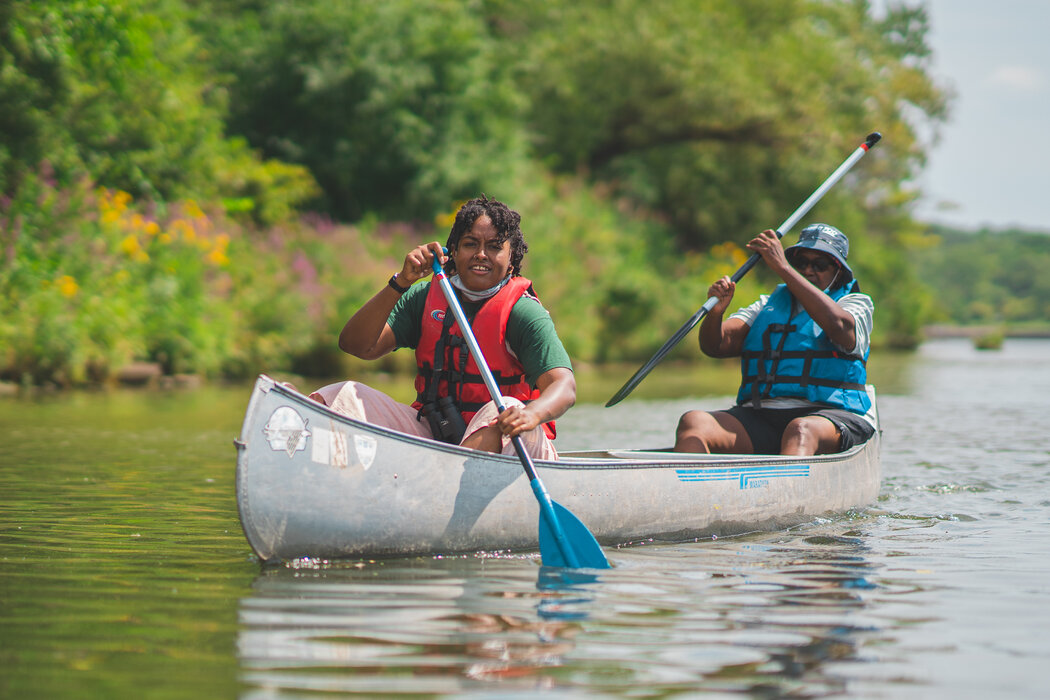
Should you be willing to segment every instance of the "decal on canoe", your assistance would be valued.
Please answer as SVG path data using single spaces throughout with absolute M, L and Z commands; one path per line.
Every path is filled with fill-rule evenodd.
M 264 427 L 263 432 L 272 450 L 285 452 L 290 458 L 294 456 L 295 452 L 305 450 L 307 441 L 311 433 L 307 428 L 308 421 L 301 416 L 294 408 L 287 406 L 281 406 L 274 410 Z
M 311 454 L 312 461 L 345 469 L 349 466 L 349 452 L 345 433 L 335 430 L 331 430 L 321 427 L 316 427 L 313 432 L 313 438 Z
M 360 464 L 365 471 L 371 467 L 375 459 L 378 449 L 378 442 L 374 437 L 366 435 L 353 435 L 354 452 L 356 456 L 356 462 L 354 461 L 349 448 L 348 434 L 342 430 L 317 427 L 313 432 L 311 459 L 317 463 L 345 469 L 354 464 Z M 333 424 L 333 428 L 338 427 Z
M 354 435 L 354 444 L 357 455 L 364 469 L 367 470 L 373 463 L 377 453 L 378 442 L 374 437 L 366 435 Z
M 765 487 L 770 479 L 789 477 L 808 477 L 810 469 L 809 464 L 790 464 L 784 465 L 750 466 L 719 468 L 702 468 L 676 469 L 676 474 L 681 482 L 738 481 L 740 489 Z

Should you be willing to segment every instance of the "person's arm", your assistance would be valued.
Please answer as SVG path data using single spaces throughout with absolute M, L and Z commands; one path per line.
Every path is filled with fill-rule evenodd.
M 573 406 L 576 400 L 576 384 L 574 374 L 571 369 L 560 367 L 549 370 L 538 377 L 536 385 L 540 392 L 540 396 L 522 407 L 510 406 L 497 417 L 496 424 L 502 433 L 510 437 L 526 432 L 542 424 L 559 418 Z
M 822 290 L 816 287 L 788 262 L 781 242 L 774 230 L 766 230 L 746 245 L 749 249 L 760 254 L 769 268 L 775 272 L 784 282 L 793 296 L 827 335 L 830 341 L 843 348 L 852 348 L 856 347 L 855 322 L 854 317 Z
M 396 339 L 393 331 L 387 323 L 388 317 L 402 295 L 387 284 L 358 310 L 346 323 L 339 336 L 339 346 L 341 350 L 356 357 L 367 360 L 377 359 L 392 351 L 396 346 Z M 432 273 L 431 262 L 436 254 L 441 264 L 447 259 L 439 243 L 433 242 L 414 249 L 407 254 L 401 271 L 396 274 L 395 281 L 399 286 L 406 288 Z
M 496 423 L 505 434 L 513 436 L 560 417 L 574 405 L 576 398 L 576 384 L 569 357 L 558 335 L 551 316 L 536 299 L 523 296 L 515 304 L 508 322 L 506 338 L 508 348 L 518 357 L 525 371 L 526 380 L 539 390 L 540 396 L 528 403 L 524 409 L 511 407 L 500 416 Z
M 719 300 L 702 321 L 699 332 L 699 344 L 702 351 L 709 356 L 718 358 L 738 356 L 742 349 L 744 341 L 750 328 L 748 324 L 737 318 L 722 319 L 735 293 L 735 283 L 726 275 L 711 286 L 708 291 L 708 298 L 716 296 Z

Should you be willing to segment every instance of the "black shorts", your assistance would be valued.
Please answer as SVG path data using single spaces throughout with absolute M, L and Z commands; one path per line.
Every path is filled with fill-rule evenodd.
M 874 427 L 860 415 L 841 409 L 828 408 L 815 410 L 811 408 L 781 409 L 756 409 L 751 407 L 735 406 L 725 411 L 741 422 L 751 440 L 755 454 L 779 454 L 782 436 L 788 424 L 796 418 L 813 415 L 828 418 L 840 431 L 840 440 L 839 451 L 845 451 L 868 440 L 874 434 Z

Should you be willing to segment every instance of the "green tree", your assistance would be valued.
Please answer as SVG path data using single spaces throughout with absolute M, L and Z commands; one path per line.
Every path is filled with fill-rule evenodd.
M 874 19 L 867 2 L 799 0 L 771 3 L 754 0 L 671 0 L 667 2 L 574 0 L 491 0 L 487 6 L 504 39 L 505 51 L 515 56 L 519 85 L 529 99 L 529 122 L 538 154 L 560 171 L 583 171 L 669 218 L 686 244 L 701 248 L 726 239 L 726 232 L 752 232 L 779 223 L 869 131 L 880 130 L 887 136 L 878 168 L 867 166 L 842 186 L 857 193 L 892 192 L 921 165 L 922 153 L 910 118 L 936 121 L 944 116 L 945 100 L 922 69 L 927 56 L 925 11 L 897 7 L 882 19 Z
M 140 194 L 171 196 L 214 190 L 214 158 L 222 153 L 223 103 L 218 93 L 209 94 L 209 85 L 202 74 L 194 38 L 185 30 L 181 3 L 174 0 L 122 0 L 104 3 L 82 0 L 63 2 L 31 2 L 16 0 L 5 5 L 0 40 L 0 122 L 5 141 L 0 164 L 5 190 L 44 160 L 50 161 L 61 179 L 90 172 L 100 181 Z
M 929 286 L 937 290 L 935 310 L 938 320 L 963 325 L 998 323 L 1017 325 L 1045 326 L 1050 314 L 1050 277 L 1045 273 L 1050 265 L 1050 235 L 1013 229 L 964 231 L 939 226 L 934 228 L 933 245 L 917 252 L 914 263 Z
M 355 220 L 368 213 L 405 220 L 446 211 L 453 201 L 474 195 L 508 168 L 508 163 L 522 157 L 524 144 L 518 121 L 519 99 L 505 75 L 507 64 L 472 3 L 402 0 L 385 2 L 308 0 L 294 3 L 257 3 L 232 0 L 202 2 L 200 31 L 209 37 L 217 67 L 231 75 L 231 127 L 267 156 L 308 166 L 325 192 L 324 208 L 343 220 Z
M 225 138 L 226 97 L 188 20 L 188 8 L 179 0 L 66 0 L 62 2 L 15 1 L 0 6 L 0 191 L 11 193 L 44 160 L 49 163 L 59 181 L 69 183 L 86 174 L 101 184 L 158 200 L 190 196 L 204 198 L 250 196 L 266 202 L 273 210 L 264 212 L 270 218 L 286 213 L 288 206 L 316 193 L 312 178 L 302 168 L 292 169 L 273 163 L 261 163 L 243 141 Z

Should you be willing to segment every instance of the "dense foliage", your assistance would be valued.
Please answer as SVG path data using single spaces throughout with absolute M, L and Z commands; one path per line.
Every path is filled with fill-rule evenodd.
M 962 232 L 936 226 L 934 244 L 916 252 L 916 261 L 924 277 L 937 287 L 934 320 L 961 325 L 979 325 L 998 324 L 1014 328 L 1035 327 L 1044 332 L 1050 313 L 1050 234 L 1012 230 L 996 230 L 984 229 L 974 232 Z
M 877 343 L 910 346 L 933 307 L 911 264 L 912 252 L 926 244 L 924 228 L 911 218 L 908 182 L 923 165 L 923 134 L 946 116 L 946 95 L 928 78 L 925 11 L 896 5 L 877 15 L 864 0 L 672 0 L 666 2 L 575 0 L 339 0 L 11 0 L 0 7 L 0 376 L 17 380 L 75 382 L 104 377 L 133 359 L 160 362 L 167 371 L 230 375 L 285 369 L 321 373 L 339 370 L 331 348 L 345 317 L 381 285 L 411 244 L 445 237 L 456 203 L 484 191 L 520 210 L 531 251 L 525 265 L 577 362 L 647 358 L 703 301 L 708 283 L 738 267 L 753 233 L 779 224 L 874 129 L 885 139 L 806 219 L 833 222 L 851 235 L 857 277 L 877 299 Z M 742 304 L 774 281 L 759 268 L 741 284 Z

